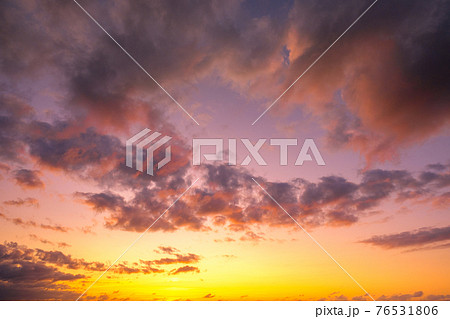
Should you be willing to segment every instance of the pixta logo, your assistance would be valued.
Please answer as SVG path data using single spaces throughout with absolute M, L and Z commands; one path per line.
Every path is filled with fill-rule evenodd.
M 135 152 L 135 169 L 144 173 L 144 159 L 146 156 L 146 173 L 153 176 L 154 174 L 154 154 L 156 150 L 170 141 L 173 137 L 165 136 L 161 137 L 161 133 L 157 132 L 151 133 L 150 129 L 146 128 L 126 141 L 126 166 L 133 168 L 133 155 Z M 254 160 L 258 166 L 267 166 L 267 163 L 260 153 L 260 149 L 266 143 L 267 139 L 260 139 L 254 144 L 248 139 L 239 139 L 247 153 L 246 157 L 239 164 L 237 161 L 237 147 L 238 139 L 227 139 L 228 147 L 227 152 L 228 158 L 228 165 L 237 166 L 235 165 L 247 166 Z M 205 160 L 210 161 L 224 161 L 225 154 L 224 149 L 224 139 L 216 138 L 194 138 L 192 143 L 193 165 L 200 165 L 202 161 L 202 155 Z M 307 161 L 315 161 L 317 165 L 324 167 L 325 163 L 313 139 L 305 139 L 299 152 L 294 165 L 300 166 Z M 290 146 L 294 147 L 298 145 L 298 140 L 289 138 L 285 139 L 274 138 L 269 141 L 270 145 L 279 149 L 279 164 L 283 166 L 288 166 L 288 151 Z M 165 157 L 156 164 L 158 170 L 171 161 L 171 145 L 165 147 Z M 206 153 L 202 153 L 202 147 L 206 146 L 214 146 L 214 152 Z
M 162 134 L 158 132 L 154 132 L 150 134 L 151 130 L 146 128 L 126 141 L 126 166 L 132 168 L 133 168 L 133 146 L 136 145 L 136 167 L 135 165 L 136 170 L 143 172 L 144 170 L 144 150 L 146 150 L 146 174 L 154 176 L 154 152 L 159 148 L 170 141 L 173 137 L 165 136 L 159 138 Z M 165 148 L 165 157 L 157 163 L 157 169 L 161 169 L 165 165 L 171 160 L 171 148 L 170 145 Z
M 200 165 L 201 161 L 201 152 L 202 146 L 215 146 L 215 153 L 202 154 L 204 158 L 209 161 L 224 161 L 224 139 L 212 139 L 193 139 L 193 165 Z M 306 161 L 313 161 L 312 155 L 317 165 L 324 166 L 325 163 L 313 139 L 306 139 L 303 144 L 298 154 L 295 164 L 297 166 L 301 166 Z M 266 139 L 260 139 L 254 144 L 251 143 L 249 139 L 240 139 L 248 154 L 239 165 L 246 166 L 254 159 L 258 166 L 266 166 L 267 163 L 259 152 L 262 146 L 266 143 Z M 280 160 L 280 165 L 284 166 L 288 166 L 288 150 L 289 146 L 295 146 L 299 143 L 297 139 L 270 139 L 270 145 L 279 148 Z M 236 152 L 237 148 L 237 139 L 228 139 L 228 164 L 233 166 L 238 165 Z

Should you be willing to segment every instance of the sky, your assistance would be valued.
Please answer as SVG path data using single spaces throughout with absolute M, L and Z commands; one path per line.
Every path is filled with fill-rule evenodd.
M 450 300 L 449 254 L 450 242 L 450 97 L 448 72 L 450 41 L 450 5 L 448 1 L 378 1 L 362 16 L 373 1 L 300 0 L 296 1 L 42 1 L 1 1 L 0 21 L 0 300 L 249 300 Z M 155 151 L 154 176 L 125 165 L 125 141 L 146 128 L 170 137 L 171 160 L 159 170 L 156 163 L 164 157 L 165 146 Z M 225 142 L 224 161 L 201 160 L 201 165 L 193 165 L 193 139 L 220 138 Z M 294 165 L 305 139 L 313 139 L 326 165 L 320 165 L 314 160 Z M 250 154 L 250 165 L 241 165 L 249 154 L 241 140 L 245 139 L 254 145 L 261 139 L 267 139 L 259 152 L 268 164 L 261 167 Z M 288 165 L 279 165 L 280 151 L 268 141 L 276 138 L 297 139 L 298 145 L 288 147 Z M 231 138 L 237 142 L 237 165 L 227 164 L 227 145 Z M 203 153 L 215 151 L 205 146 Z

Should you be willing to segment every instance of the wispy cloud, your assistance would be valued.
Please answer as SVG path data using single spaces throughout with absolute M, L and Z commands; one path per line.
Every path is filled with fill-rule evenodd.
M 183 266 L 176 269 L 174 269 L 170 271 L 170 275 L 175 275 L 185 273 L 199 273 L 200 271 L 198 267 L 190 266 Z
M 446 227 L 436 228 L 421 228 L 416 230 L 403 232 L 395 234 L 373 236 L 373 237 L 360 241 L 362 243 L 370 244 L 384 248 L 390 249 L 395 248 L 401 248 L 414 246 L 418 246 L 450 240 L 450 226 Z
M 5 201 L 2 203 L 9 206 L 30 206 L 39 207 L 39 202 L 37 199 L 29 197 L 25 198 L 19 198 L 15 200 L 11 200 Z
M 16 225 L 24 227 L 36 227 L 48 230 L 51 230 L 61 232 L 67 232 L 71 230 L 71 228 L 63 226 L 57 225 L 46 224 L 33 221 L 34 220 L 25 220 L 21 218 L 17 217 L 15 218 L 9 217 L 2 213 L 0 213 L 0 218 L 1 218 Z

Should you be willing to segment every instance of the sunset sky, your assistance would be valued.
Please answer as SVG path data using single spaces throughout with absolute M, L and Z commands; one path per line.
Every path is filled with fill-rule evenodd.
M 450 76 L 450 3 L 446 1 L 378 1 L 362 16 L 374 0 L 224 1 L 77 1 L 43 1 L 24 0 L 0 2 L 0 300 L 75 300 L 86 291 L 80 300 L 372 300 L 450 300 Z M 125 141 L 145 128 L 171 137 L 172 160 L 151 176 L 125 165 Z M 268 165 L 228 165 L 228 161 L 205 161 L 197 166 L 192 164 L 192 139 L 209 138 L 237 139 L 237 164 L 248 155 L 240 139 L 267 140 L 260 152 Z M 326 164 L 320 167 L 315 161 L 294 165 L 304 140 L 313 138 Z M 297 138 L 299 145 L 289 147 L 288 165 L 281 166 L 279 148 L 269 145 L 270 138 Z M 256 184 L 255 179 L 346 271 L 342 269 Z M 328 48 L 327 52 L 253 125 L 255 120 Z M 155 224 L 87 291 L 91 284 L 156 220 Z M 161 218 L 157 219 L 198 177 L 197 181 Z M 329 49 L 331 45 L 357 18 L 361 18 Z

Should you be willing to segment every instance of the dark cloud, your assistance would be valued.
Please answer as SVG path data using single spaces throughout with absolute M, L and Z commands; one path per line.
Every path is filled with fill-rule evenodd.
M 229 166 L 225 165 L 214 165 L 206 164 L 207 172 L 206 176 L 211 186 L 211 187 L 226 191 L 233 191 L 239 188 L 247 186 L 251 180 L 251 176 L 245 171 L 236 167 Z
M 122 228 L 128 230 L 143 231 L 149 226 L 162 214 L 165 209 L 162 201 L 157 198 L 157 192 L 145 189 L 140 192 L 145 192 L 149 197 L 141 197 L 137 193 L 135 201 L 128 203 L 122 196 L 109 193 L 100 193 L 96 194 L 90 193 L 77 193 L 76 196 L 84 199 L 86 204 L 90 205 L 97 211 L 107 210 L 110 215 L 106 220 L 106 226 L 110 228 Z M 161 219 L 152 230 L 174 230 L 173 224 Z
M 23 300 L 62 299 L 73 298 L 74 292 L 64 283 L 81 279 L 85 277 L 84 275 L 64 272 L 40 259 L 35 257 L 35 251 L 24 246 L 20 246 L 16 243 L 5 243 L 4 245 L 0 244 L 0 300 Z
M 44 184 L 39 177 L 42 174 L 38 171 L 34 170 L 23 169 L 19 169 L 21 170 L 16 170 L 14 173 L 14 178 L 17 184 L 23 188 L 43 188 Z
M 192 181 L 193 172 L 189 168 L 190 155 L 185 146 L 174 142 L 172 164 L 157 173 L 158 181 L 124 166 L 123 140 L 139 127 L 150 127 L 175 137 L 184 135 L 167 120 L 171 110 L 179 111 L 169 98 L 72 2 L 3 1 L 1 5 L 0 58 L 0 86 L 5 93 L 0 96 L 0 159 L 5 162 L 0 168 L 24 188 L 44 188 L 37 170 L 17 169 L 16 164 L 37 164 L 42 169 L 56 170 L 93 183 L 105 191 L 82 190 L 74 195 L 104 217 L 107 228 L 141 232 L 146 229 Z M 226 2 L 115 1 L 113 6 L 101 1 L 81 3 L 133 56 L 184 105 L 197 83 L 213 75 L 228 87 L 251 99 L 271 98 L 282 92 L 372 1 L 305 1 L 261 5 L 238 1 Z M 290 108 L 301 105 L 312 110 L 328 133 L 329 144 L 362 152 L 369 163 L 392 159 L 398 149 L 430 138 L 449 122 L 449 79 L 442 66 L 448 65 L 449 30 L 448 2 L 444 0 L 424 2 L 414 0 L 407 3 L 398 1 L 378 2 L 302 80 L 301 88 L 294 87 L 268 115 L 289 114 Z M 418 174 L 396 170 L 366 170 L 358 183 L 339 176 L 325 176 L 315 182 L 300 179 L 283 183 L 258 179 L 293 217 L 306 226 L 346 226 L 356 223 L 385 201 L 396 200 L 400 202 L 422 200 L 447 208 L 449 193 L 442 190 L 450 185 L 448 166 L 434 163 Z M 254 184 L 248 171 L 224 165 L 204 165 L 202 178 L 208 181 L 182 198 L 151 230 L 173 231 L 179 229 L 201 231 L 217 227 L 242 232 L 236 238 L 264 237 L 255 230 L 258 226 L 295 227 L 292 221 Z M 47 263 L 73 269 L 88 269 L 97 265 L 59 253 L 42 251 L 39 255 Z M 58 98 L 53 99 L 55 111 L 46 102 L 29 105 L 36 90 L 41 92 L 47 81 L 58 88 Z M 65 232 L 71 228 L 8 217 L 2 214 L 2 218 L 17 225 L 42 228 Z M 112 270 L 119 273 L 156 272 L 160 269 L 122 263 Z M 160 249 L 171 256 L 159 260 L 178 260 L 190 255 Z M 5 202 L 6 205 L 27 205 L 33 203 L 25 198 Z M 426 238 L 428 229 L 409 235 Z M 130 197 L 119 195 L 122 190 L 131 191 Z
M 41 261 L 61 267 L 65 267 L 69 269 L 83 269 L 95 271 L 99 271 L 105 269 L 105 264 L 97 262 L 87 262 L 82 259 L 75 259 L 70 256 L 72 255 L 67 255 L 60 251 L 47 251 L 40 249 L 35 249 L 35 256 Z
M 4 245 L 0 245 L 0 258 L 8 258 L 28 260 L 73 270 L 82 270 L 99 272 L 105 270 L 109 266 L 102 262 L 94 261 L 88 261 L 76 258 L 62 252 L 54 250 L 50 251 L 41 249 L 31 249 L 24 246 L 20 246 L 15 243 L 7 243 Z M 109 270 L 113 273 L 122 274 L 132 274 L 139 273 L 143 274 L 162 273 L 166 270 L 157 267 L 160 266 L 179 264 L 190 264 L 197 263 L 201 260 L 201 256 L 191 253 L 184 254 L 178 253 L 169 254 L 175 257 L 162 258 L 153 260 L 141 260 L 132 264 L 125 261 L 116 264 Z M 184 272 L 184 269 L 179 272 Z
M 179 194 L 191 182 L 190 152 L 174 137 L 172 164 L 157 172 L 158 182 L 150 188 L 151 178 L 124 166 L 123 138 L 138 126 L 144 125 L 176 137 L 182 135 L 165 118 L 170 101 L 122 51 L 74 3 L 42 4 L 20 2 L 3 4 L 4 26 L 0 38 L 2 46 L 2 69 L 7 76 L 8 92 L 2 95 L 0 143 L 4 143 L 5 157 L 11 161 L 17 159 L 9 150 L 29 150 L 29 159 L 45 168 L 60 170 L 103 187 L 106 191 L 95 193 L 79 192 L 76 196 L 105 216 L 105 227 L 133 231 L 144 231 L 171 204 L 172 194 Z M 188 92 L 196 82 L 213 74 L 218 75 L 223 83 L 252 98 L 275 94 L 299 75 L 298 70 L 304 69 L 370 4 L 361 1 L 348 3 L 304 1 L 278 5 L 264 14 L 239 2 L 219 3 L 174 4 L 166 1 L 128 3 L 117 1 L 113 7 L 99 2 L 82 3 L 133 56 L 157 78 L 169 86 L 174 94 Z M 427 15 L 422 14 L 423 4 L 415 0 L 407 8 L 401 3 L 377 3 L 302 81 L 303 90 L 293 89 L 285 98 L 311 107 L 322 118 L 326 129 L 339 141 L 333 144 L 352 147 L 373 158 L 380 158 L 380 153 L 393 153 L 391 146 L 425 138 L 441 127 L 448 117 L 445 89 L 430 74 L 441 77 L 441 69 L 423 67 L 426 61 L 446 61 L 442 50 L 447 42 L 442 33 L 448 23 L 440 8 L 448 5 L 437 0 L 427 5 Z M 417 177 L 405 171 L 369 170 L 363 173 L 361 182 L 357 183 L 338 176 L 326 176 L 314 183 L 304 180 L 281 183 L 262 181 L 269 192 L 297 219 L 308 225 L 351 225 L 383 201 L 395 197 L 401 201 L 435 196 L 431 193 L 450 184 L 450 176 L 436 163 Z M 292 221 L 265 196 L 255 200 L 256 189 L 248 171 L 225 165 L 204 165 L 203 175 L 208 184 L 182 199 L 151 230 L 172 231 L 181 228 L 198 231 L 220 226 L 233 230 L 252 231 L 248 225 L 263 224 L 275 226 L 292 225 Z M 57 100 L 58 116 L 42 117 L 35 114 L 41 108 L 29 106 L 29 99 L 16 88 L 36 75 L 57 78 L 62 94 Z M 28 169 L 22 185 L 43 186 Z M 123 190 L 133 191 L 131 200 L 117 194 Z M 424 43 L 433 44 L 434 51 L 424 50 Z M 287 106 L 281 100 L 275 111 Z M 46 59 L 38 59 L 33 55 L 42 54 Z M 437 47 L 438 34 L 443 47 Z M 441 206 L 447 197 L 441 197 Z
M 328 177 L 322 177 L 319 183 L 307 183 L 305 189 L 300 198 L 301 203 L 307 207 L 311 207 L 312 208 L 316 205 L 321 205 L 339 201 L 351 199 L 354 193 L 358 188 L 358 186 L 352 183 L 341 177 L 330 176 Z
M 425 171 L 420 174 L 419 178 L 422 183 L 422 184 L 427 185 L 425 184 L 430 184 L 434 185 L 439 188 L 443 188 L 449 186 L 450 186 L 450 173 L 446 172 L 441 172 L 437 173 L 435 172 Z
M 54 250 L 33 249 L 13 242 L 6 242 L 0 245 L 0 300 L 74 300 L 81 292 L 77 292 L 64 283 L 86 278 L 84 274 L 73 274 L 73 271 L 102 272 L 109 266 L 105 263 L 96 261 L 88 261 L 73 257 L 60 251 Z M 110 268 L 109 273 L 120 275 L 141 274 L 145 275 L 166 273 L 170 275 L 199 272 L 199 268 L 187 265 L 168 271 L 159 267 L 169 265 L 198 263 L 202 257 L 193 253 L 181 254 L 178 249 L 171 247 L 161 247 L 163 253 L 167 253 L 174 257 L 151 260 L 142 260 L 132 263 L 123 260 Z M 32 239 L 41 240 L 38 236 L 34 235 Z
M 334 176 L 324 176 L 314 183 L 303 179 L 295 179 L 289 182 L 271 182 L 261 178 L 256 178 L 268 192 L 295 218 L 304 225 L 315 227 L 324 225 L 333 226 L 347 226 L 357 223 L 361 218 L 373 214 L 373 210 L 385 201 L 394 201 L 398 202 L 415 201 L 427 202 L 433 205 L 443 205 L 447 197 L 445 190 L 448 185 L 448 174 L 446 170 L 432 173 L 425 171 L 414 174 L 405 170 L 389 170 L 375 169 L 362 172 L 360 182 L 352 182 L 342 177 Z M 218 227 L 249 234 L 256 232 L 251 228 L 256 225 L 265 225 L 281 227 L 296 227 L 290 217 L 281 210 L 253 181 L 250 175 L 237 168 L 224 165 L 205 165 L 201 170 L 205 180 L 212 177 L 212 182 L 193 189 L 176 203 L 151 229 L 151 231 L 173 231 L 181 228 L 197 231 L 205 231 Z M 105 225 L 109 228 L 116 228 L 131 231 L 143 231 L 157 219 L 170 205 L 172 200 L 185 189 L 163 189 L 170 180 L 163 180 L 149 188 L 134 189 L 134 197 L 126 199 L 122 196 L 110 191 L 95 193 L 85 193 L 79 192 L 74 195 L 96 211 L 105 214 Z M 242 239 L 248 239 L 253 236 L 243 235 Z M 221 178 L 221 172 L 230 179 Z
M 19 2 L 3 4 L 4 26 L 1 39 L 4 50 L 1 61 L 5 74 L 14 75 L 14 80 L 18 81 L 36 74 L 46 74 L 50 69 L 57 74 L 66 92 L 64 102 L 72 115 L 85 120 L 88 124 L 94 121 L 99 124 L 123 128 L 131 121 L 146 122 L 154 128 L 167 127 L 164 116 L 166 106 L 177 108 L 144 73 L 78 7 L 72 3 L 59 3 L 55 5 Z M 130 3 L 119 1 L 113 6 L 106 6 L 100 2 L 81 3 L 131 54 L 178 98 L 177 91 L 218 70 L 220 65 L 226 65 L 224 76 L 238 76 L 246 78 L 262 72 L 260 65 L 264 65 L 267 59 L 279 53 L 278 46 L 261 44 L 270 37 L 281 45 L 282 40 L 278 35 L 282 30 L 281 20 L 273 21 L 263 18 L 259 21 L 252 20 L 248 12 L 241 10 L 238 2 L 221 3 L 217 2 L 206 3 L 195 1 L 179 4 L 163 1 L 149 3 L 142 1 Z M 45 59 L 38 59 L 33 54 L 45 56 Z M 72 24 L 67 24 L 67 19 L 71 20 Z M 253 62 L 248 64 L 250 56 Z M 183 39 L 178 38 L 183 33 Z
M 170 190 L 164 188 L 164 184 L 162 181 L 155 189 L 143 188 L 140 190 L 136 190 L 134 199 L 130 201 L 126 201 L 122 196 L 109 193 L 77 193 L 76 197 L 83 199 L 85 203 L 91 206 L 98 211 L 106 211 L 109 215 L 106 219 L 106 226 L 110 228 L 121 228 L 125 230 L 143 231 L 155 221 L 167 208 L 171 204 L 170 200 L 175 197 L 163 198 L 160 194 L 165 191 L 169 192 Z M 186 203 L 180 200 L 172 207 L 170 212 L 156 223 L 150 230 L 155 231 L 161 230 L 168 231 L 173 231 L 178 228 L 184 227 L 193 230 L 199 230 L 203 228 L 204 219 L 195 216 L 193 212 L 186 207 Z
M 23 158 L 24 152 L 23 153 L 24 144 L 22 140 L 22 132 L 24 128 L 24 122 L 34 114 L 34 109 L 21 98 L 13 94 L 2 93 L 4 94 L 0 94 L 0 159 L 4 161 L 10 161 L 21 162 L 25 159 Z M 3 169 L 9 170 L 9 168 L 6 164 L 2 164 Z
M 182 4 L 163 1 L 146 2 L 136 1 L 132 3 L 117 1 L 111 6 L 100 1 L 81 3 L 109 32 L 183 104 L 182 98 L 200 81 L 212 75 L 251 98 L 272 98 L 284 90 L 313 61 L 370 5 L 371 1 L 350 1 L 344 2 L 307 0 L 257 6 L 244 2 L 207 2 L 189 1 Z M 359 150 L 371 161 L 391 159 L 395 154 L 395 146 L 409 145 L 432 136 L 448 123 L 448 78 L 441 66 L 448 64 L 449 28 L 450 19 L 445 13 L 449 5 L 445 0 L 422 1 L 417 0 L 407 2 L 379 2 L 339 41 L 302 81 L 302 89 L 294 88 L 270 114 L 276 114 L 288 105 L 282 104 L 291 98 L 294 106 L 305 105 L 319 116 L 333 143 Z M 11 96 L 17 90 L 16 85 L 37 76 L 56 77 L 63 93 L 60 107 L 78 129 L 96 126 L 100 132 L 107 127 L 129 132 L 130 123 L 148 125 L 155 129 L 172 127 L 166 119 L 167 109 L 176 109 L 172 102 L 86 14 L 73 3 L 44 4 L 33 1 L 6 2 L 2 3 L 1 66 Z M 12 158 L 21 145 L 12 138 L 19 129 L 17 119 L 28 114 L 12 114 L 8 107 L 3 127 L 10 126 L 0 136 L 1 156 Z M 33 151 L 39 155 L 45 147 L 63 149 L 65 145 L 46 144 L 40 141 Z M 8 105 L 19 103 L 9 96 Z M 80 158 L 99 155 L 86 152 Z M 25 111 L 26 103 L 19 102 Z
M 448 9 L 449 4 L 445 1 L 436 0 L 425 4 L 421 1 L 377 3 L 314 67 L 302 80 L 302 89 L 296 89 L 287 96 L 299 104 L 307 103 L 314 112 L 323 118 L 324 126 L 329 132 L 330 143 L 359 150 L 366 156 L 368 163 L 393 159 L 397 153 L 397 149 L 428 138 L 438 133 L 449 121 L 450 113 L 446 106 L 450 98 L 448 90 L 448 78 L 439 66 L 449 64 L 447 52 L 450 45 L 450 36 L 446 31 L 450 24 L 450 19 L 442 10 Z M 290 12 L 292 31 L 298 36 L 286 46 L 296 54 L 291 59 L 287 83 L 291 83 L 304 70 L 370 5 L 372 1 L 349 1 L 344 3 L 327 1 L 318 4 L 314 1 L 297 1 Z
M 75 275 L 58 271 L 56 268 L 48 266 L 41 262 L 17 261 L 9 262 L 3 260 L 0 264 L 0 276 L 1 280 L 12 282 L 25 282 L 44 281 L 46 280 L 51 282 L 76 280 L 85 277 L 82 275 Z
M 67 300 L 71 301 L 76 300 L 80 293 L 76 291 L 71 291 L 69 286 L 56 283 L 50 284 L 46 282 L 32 284 L 30 283 L 0 283 L 0 300 L 7 301 L 12 301 L 57 300 Z
M 442 171 L 446 169 L 447 166 L 440 163 L 434 163 L 436 164 L 431 164 L 427 165 L 427 169 L 438 171 Z
M 89 271 L 104 271 L 107 267 L 107 265 L 101 262 L 89 262 L 82 259 L 74 258 L 60 251 L 47 251 L 39 249 L 35 249 L 35 256 L 44 262 L 69 269 L 79 270 L 81 269 Z M 123 274 L 129 274 L 140 273 L 144 274 L 161 273 L 165 270 L 150 266 L 151 263 L 147 261 L 141 260 L 139 264 L 137 263 L 130 265 L 125 261 L 114 265 L 110 270 L 112 273 Z
M 122 196 L 114 194 L 110 192 L 100 193 L 95 194 L 91 193 L 86 193 L 76 192 L 75 196 L 85 199 L 85 203 L 91 206 L 95 211 L 102 212 L 106 210 L 115 211 L 120 207 L 124 207 L 125 201 Z
M 360 190 L 362 195 L 357 201 L 357 205 L 358 209 L 366 209 L 374 207 L 378 205 L 380 201 L 387 198 L 399 190 L 418 189 L 420 185 L 418 183 L 409 172 L 402 170 L 393 170 L 393 171 L 378 169 L 371 170 L 364 173 L 362 182 L 360 185 Z
M 418 246 L 450 240 L 450 226 L 446 227 L 436 228 L 422 228 L 412 231 L 408 231 L 400 233 L 387 235 L 382 235 L 374 236 L 368 239 L 363 240 L 360 242 L 378 246 L 389 249 L 394 248 L 401 248 L 413 246 Z
M 77 259 L 58 251 L 47 251 L 40 249 L 33 249 L 10 242 L 11 243 L 0 244 L 0 300 L 74 300 L 81 293 L 75 291 L 64 283 L 85 278 L 85 275 L 66 272 L 68 270 L 72 270 L 103 271 L 106 267 L 105 263 L 97 262 L 88 262 L 83 259 Z M 125 262 L 112 266 L 111 272 L 118 274 L 132 274 L 137 273 L 148 274 L 165 272 L 163 270 L 143 264 L 130 266 Z
M 331 225 L 340 226 L 350 225 L 355 223 L 358 221 L 358 217 L 355 215 L 346 213 L 341 211 L 332 211 L 327 215 L 329 219 L 329 222 Z
M 175 229 L 180 228 L 184 228 L 189 230 L 198 231 L 203 231 L 211 229 L 206 225 L 207 219 L 196 214 L 191 211 L 191 205 L 188 206 L 184 201 L 178 201 L 168 212 L 167 220 L 168 218 Z

